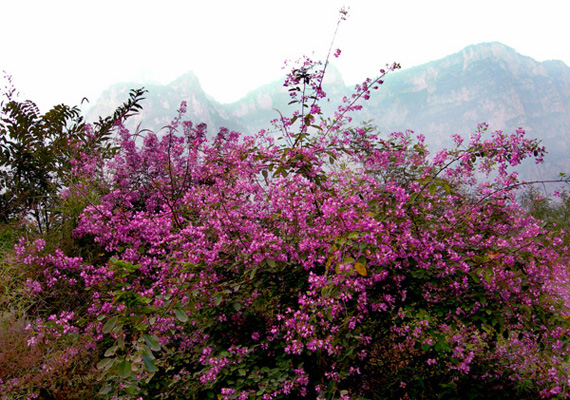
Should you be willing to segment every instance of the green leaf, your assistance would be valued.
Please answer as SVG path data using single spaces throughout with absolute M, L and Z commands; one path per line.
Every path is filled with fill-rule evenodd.
M 142 356 L 145 367 L 149 372 L 153 373 L 157 371 L 157 368 L 152 358 L 148 355 L 144 353 L 143 352 Z
M 104 354 L 105 357 L 109 357 L 114 355 L 116 351 L 119 347 L 118 345 L 114 345 L 107 349 Z
M 258 267 L 256 267 L 252 268 L 249 272 L 249 279 L 252 280 L 255 276 L 257 272 Z
M 107 394 L 111 392 L 112 388 L 109 384 L 106 384 L 100 389 L 99 394 L 103 395 Z
M 134 395 L 138 394 L 140 392 L 140 388 L 137 386 L 130 386 L 125 389 L 125 391 L 127 394 Z
M 125 360 L 123 360 L 119 365 L 118 369 L 118 373 L 120 377 L 125 378 L 129 377 L 131 374 L 131 365 L 129 361 Z
M 180 309 L 176 308 L 174 311 L 177 318 L 180 322 L 186 322 L 188 321 L 188 317 L 185 311 L 184 311 Z
M 103 331 L 103 333 L 108 333 L 114 328 L 117 323 L 118 320 L 117 317 L 113 317 L 107 321 L 104 325 L 102 329 Z
M 106 358 L 101 360 L 100 360 L 97 365 L 97 369 L 104 370 L 105 370 L 111 367 L 115 359 L 113 358 Z
M 161 348 L 158 339 L 155 335 L 149 335 L 145 333 L 144 335 L 143 333 L 143 337 L 147 345 L 154 351 L 159 351 Z
M 476 273 L 475 273 L 471 271 L 469 272 L 468 273 L 468 274 L 473 280 L 476 284 L 479 284 L 480 282 L 480 280 Z

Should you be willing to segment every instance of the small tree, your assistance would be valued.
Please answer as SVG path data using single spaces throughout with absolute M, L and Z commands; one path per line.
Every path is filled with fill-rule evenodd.
M 21 102 L 12 99 L 13 90 L 7 90 L 6 95 L 7 102 L 2 105 L 0 125 L 0 221 L 6 222 L 15 218 L 30 217 L 34 222 L 39 233 L 49 232 L 57 221 L 59 212 L 59 192 L 70 184 L 72 161 L 90 154 L 96 154 L 104 159 L 109 157 L 115 152 L 111 140 L 115 122 L 121 123 L 134 112 L 138 111 L 144 90 L 131 91 L 130 99 L 111 116 L 98 122 L 95 130 L 86 127 L 79 108 L 58 104 L 45 114 L 41 114 L 36 104 L 30 100 Z

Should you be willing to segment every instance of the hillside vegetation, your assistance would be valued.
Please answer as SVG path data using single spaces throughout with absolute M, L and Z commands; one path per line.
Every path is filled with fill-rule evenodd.
M 453 136 L 454 147 L 430 155 L 422 136 L 403 131 L 381 136 L 371 125 L 351 125 L 351 117 L 399 65 L 393 64 L 362 84 L 329 116 L 319 106 L 327 97 L 321 85 L 327 66 L 304 57 L 289 73 L 285 82 L 297 111 L 272 121 L 279 139 L 262 131 L 248 138 L 226 128 L 210 134 L 205 124 L 185 120 L 186 103 L 181 104 L 176 118 L 161 132 L 125 129 L 125 121 L 140 109 L 145 90 L 134 90 L 117 112 L 93 125 L 85 124 L 77 108 L 60 105 L 42 115 L 33 102 L 14 100 L 8 91 L 0 124 L 2 255 L 0 274 L 0 398 L 5 399 L 140 399 L 306 399 L 569 398 L 569 309 L 568 239 L 561 222 L 536 219 L 515 201 L 521 186 L 513 169 L 528 157 L 540 162 L 546 150 L 519 130 L 512 133 L 492 132 L 483 123 L 468 137 Z M 543 211 L 556 206 L 544 204 L 530 211 Z

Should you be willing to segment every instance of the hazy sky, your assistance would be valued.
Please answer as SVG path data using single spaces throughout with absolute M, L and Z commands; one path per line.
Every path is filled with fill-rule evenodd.
M 325 58 L 335 29 L 339 9 L 343 6 L 350 7 L 349 18 L 341 24 L 334 47 L 342 50 L 342 56 L 334 61 L 347 83 L 355 83 L 373 75 L 387 63 L 399 61 L 404 69 L 455 53 L 470 44 L 499 41 L 536 60 L 559 59 L 570 65 L 570 25 L 567 19 L 570 3 L 566 0 L 543 0 L 536 2 L 521 0 L 449 0 L 285 0 L 240 0 L 164 0 L 154 1 L 136 0 L 0 0 L 0 69 L 11 74 L 17 87 L 24 96 L 37 102 L 44 111 L 55 103 L 78 104 L 84 96 L 94 103 L 102 90 L 119 81 L 155 82 L 168 83 L 190 69 L 197 75 L 205 91 L 221 102 L 231 102 L 243 96 L 250 90 L 281 77 L 283 61 L 314 53 L 316 58 Z

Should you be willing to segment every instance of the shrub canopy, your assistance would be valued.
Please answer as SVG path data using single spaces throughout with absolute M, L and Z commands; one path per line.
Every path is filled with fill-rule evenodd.
M 381 136 L 372 126 L 349 127 L 349 114 L 381 84 L 385 74 L 399 66 L 391 66 L 376 79 L 364 81 L 330 118 L 322 114 L 319 103 L 327 98 L 321 84 L 326 67 L 305 58 L 288 76 L 285 83 L 300 111 L 274 121 L 281 137 L 264 132 L 245 137 L 224 128 L 208 140 L 206 126 L 183 120 L 187 105 L 182 104 L 178 116 L 163 133 L 131 134 L 119 120 L 117 149 L 111 158 L 80 156 L 72 161 L 70 185 L 60 194 L 65 199 L 83 199 L 87 204 L 72 235 L 84 246 L 73 254 L 45 247 L 45 239 L 18 243 L 19 262 L 38 272 L 27 283 L 29 295 L 36 299 L 51 298 L 58 307 L 38 306 L 31 330 L 30 347 L 63 341 L 68 347 L 53 357 L 67 357 L 79 342 L 95 357 L 102 382 L 98 395 L 112 398 L 329 399 L 432 398 L 462 396 L 481 398 L 481 392 L 496 397 L 565 397 L 568 378 L 568 250 L 562 236 L 546 230 L 514 202 L 517 177 L 510 169 L 529 156 L 540 161 L 545 150 L 519 130 L 512 134 L 489 132 L 483 123 L 467 140 L 455 136 L 456 147 L 430 155 L 421 136 L 408 132 Z M 3 380 L 6 390 L 17 391 L 17 381 Z

